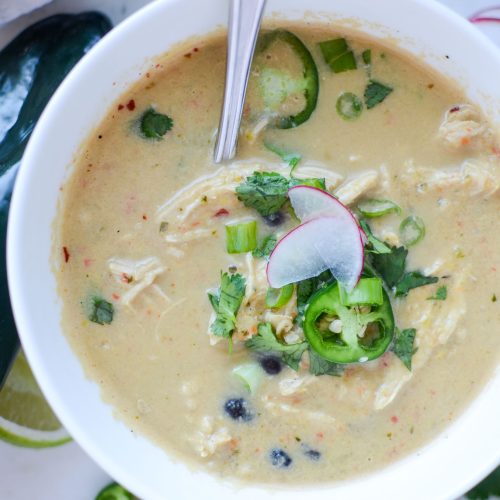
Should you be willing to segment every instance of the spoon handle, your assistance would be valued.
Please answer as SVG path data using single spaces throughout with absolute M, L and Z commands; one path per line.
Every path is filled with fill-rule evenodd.
M 231 0 L 229 17 L 228 38 L 228 44 L 224 98 L 217 139 L 215 147 L 214 158 L 215 163 L 232 159 L 235 155 L 250 69 L 266 0 Z

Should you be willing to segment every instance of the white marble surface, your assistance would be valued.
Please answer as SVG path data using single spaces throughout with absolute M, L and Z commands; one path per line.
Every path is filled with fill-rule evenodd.
M 33 450 L 14 447 L 0 441 L 0 500 L 93 500 L 100 489 L 111 480 L 74 442 L 55 449 Z M 55 13 L 68 12 L 77 12 L 91 9 L 103 11 L 109 16 L 115 25 L 149 1 L 145 0 L 53 0 L 52 2 L 28 15 L 24 15 L 5 25 L 0 25 L 0 48 L 25 27 L 37 20 Z M 492 4 L 491 0 L 441 0 L 447 5 L 463 15 L 468 16 Z M 478 27 L 500 45 L 500 24 L 482 24 Z M 9 2 L 15 4 L 20 0 L 0 0 L 0 6 L 7 11 L 6 7 Z

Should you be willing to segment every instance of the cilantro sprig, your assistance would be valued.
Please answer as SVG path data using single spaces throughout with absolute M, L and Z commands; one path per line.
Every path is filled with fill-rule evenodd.
M 412 328 L 402 330 L 396 329 L 395 334 L 395 338 L 392 350 L 397 357 L 401 360 L 407 369 L 411 371 L 412 358 L 418 349 L 414 348 L 414 344 L 416 333 L 416 329 Z
M 210 329 L 215 335 L 230 339 L 236 326 L 236 316 L 242 302 L 246 289 L 246 279 L 239 273 L 231 275 L 227 273 L 221 273 L 221 284 L 219 290 L 215 294 L 209 291 L 208 295 L 210 302 L 216 314 L 216 320 L 210 325 Z

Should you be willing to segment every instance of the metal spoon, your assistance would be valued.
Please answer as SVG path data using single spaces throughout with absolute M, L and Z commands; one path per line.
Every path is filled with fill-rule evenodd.
M 238 139 L 240 125 L 252 60 L 266 0 L 231 0 L 229 16 L 227 61 L 226 68 L 226 76 L 223 105 L 213 159 L 217 163 L 234 158 Z

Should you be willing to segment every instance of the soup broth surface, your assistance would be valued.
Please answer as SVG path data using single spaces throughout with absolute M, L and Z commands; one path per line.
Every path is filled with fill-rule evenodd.
M 278 42 L 258 51 L 251 77 L 236 160 L 227 165 L 214 165 L 212 156 L 223 91 L 225 67 L 225 37 L 220 33 L 190 42 L 159 59 L 112 107 L 106 117 L 84 144 L 64 189 L 54 248 L 65 332 L 89 377 L 100 386 L 102 397 L 131 430 L 145 436 L 184 461 L 223 477 L 262 483 L 307 483 L 340 480 L 372 471 L 416 451 L 449 425 L 484 385 L 499 360 L 498 270 L 499 154 L 491 128 L 455 85 L 428 70 L 406 55 L 349 32 L 340 34 L 325 26 L 297 25 L 290 27 L 310 51 L 319 73 L 319 95 L 316 109 L 305 123 L 286 129 L 275 128 L 276 116 L 298 114 L 306 104 L 300 81 L 304 65 L 293 46 Z M 225 224 L 256 220 L 259 243 L 269 234 L 279 238 L 299 223 L 285 207 L 279 212 L 281 220 L 267 220 L 238 200 L 234 189 L 255 172 L 276 172 L 290 179 L 290 166 L 271 150 L 301 155 L 293 176 L 325 179 L 326 189 L 353 210 L 366 199 L 391 200 L 402 210 L 366 220 L 377 238 L 393 248 L 404 245 L 400 232 L 401 221 L 415 215 L 425 224 L 425 236 L 416 244 L 408 245 L 407 270 L 439 278 L 438 282 L 414 288 L 401 298 L 388 289 L 398 329 L 417 329 L 410 371 L 394 352 L 394 344 L 377 360 L 345 366 L 336 376 L 310 374 L 307 352 L 296 371 L 279 360 L 270 374 L 260 367 L 265 356 L 245 347 L 244 341 L 256 335 L 259 324 L 269 324 L 284 344 L 304 337 L 297 322 L 296 291 L 288 304 L 275 310 L 266 306 L 266 257 L 227 253 Z M 237 315 L 232 344 L 210 331 L 215 316 L 206 292 L 220 287 L 222 271 L 246 280 L 246 293 Z M 318 43 L 344 36 L 358 68 L 337 73 L 326 63 Z M 141 119 L 151 109 L 173 120 L 172 128 L 159 138 L 145 137 Z M 356 95 L 362 104 L 359 116 L 346 120 L 337 110 L 336 101 L 345 91 Z M 364 94 L 371 81 L 393 89 L 382 101 L 368 109 Z M 232 370 L 248 363 L 257 367 L 256 388 L 251 392 Z

